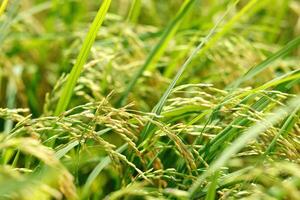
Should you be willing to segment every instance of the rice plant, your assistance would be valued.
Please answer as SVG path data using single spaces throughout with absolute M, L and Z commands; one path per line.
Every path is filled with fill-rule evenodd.
M 218 199 L 300 199 L 300 47 L 300 2 L 296 0 L 175 0 L 169 1 L 149 0 L 105 0 L 99 1 L 59 0 L 0 0 L 0 199 L 24 200 L 63 199 L 176 199 L 180 200 L 197 199 L 209 200 Z

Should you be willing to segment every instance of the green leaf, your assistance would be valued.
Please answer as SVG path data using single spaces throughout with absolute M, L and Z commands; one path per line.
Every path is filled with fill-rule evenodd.
M 107 12 L 111 3 L 111 0 L 104 0 L 98 12 L 85 39 L 82 47 L 75 63 L 70 74 L 69 75 L 67 81 L 62 90 L 62 93 L 59 100 L 54 114 L 57 115 L 61 114 L 63 112 L 67 109 L 69 103 L 77 81 L 85 64 L 92 46 L 96 38 L 98 31 L 100 28 L 103 22 Z
M 279 131 L 273 139 L 269 146 L 268 147 L 264 154 L 264 156 L 268 155 L 273 152 L 276 144 L 276 143 L 280 136 L 286 137 L 286 136 L 293 127 L 295 125 L 297 117 L 297 112 L 298 112 L 300 108 L 300 103 L 299 106 L 295 108 L 295 110 L 287 117 Z
M 300 36 L 298 36 L 298 37 L 291 41 L 278 51 L 270 56 L 262 62 L 252 68 L 245 74 L 232 84 L 228 87 L 228 89 L 232 89 L 236 88 L 242 83 L 248 80 L 249 80 L 259 73 L 261 72 L 270 66 L 270 64 L 279 58 L 283 57 L 288 54 L 293 50 L 299 46 L 300 42 Z
M 134 75 L 124 92 L 121 95 L 120 99 L 118 103 L 118 106 L 122 106 L 126 104 L 127 98 L 129 94 L 134 87 L 137 82 L 137 81 L 142 75 L 145 70 L 155 64 L 160 58 L 164 52 L 170 40 L 172 39 L 178 28 L 183 19 L 189 11 L 195 1 L 196 0 L 186 0 L 183 4 L 173 20 L 169 24 L 164 31 L 161 38 L 157 44 L 151 51 L 148 56 L 145 62 L 141 67 Z
M 82 197 L 85 198 L 88 194 L 89 190 L 91 186 L 94 181 L 104 168 L 110 164 L 111 162 L 111 160 L 109 156 L 104 157 L 101 161 L 93 170 L 89 175 L 85 184 L 83 188 L 83 190 Z M 125 144 L 123 145 L 116 150 L 118 151 L 116 152 L 121 153 L 127 149 L 128 145 L 129 144 Z
M 209 186 L 205 200 L 215 200 L 216 192 L 217 184 L 218 182 L 219 172 L 218 172 L 214 173 L 214 174 L 211 179 L 212 179 L 212 180 Z
M 8 2 L 8 0 L 3 0 L 0 7 L 0 16 L 3 14 L 7 6 Z
M 136 23 L 137 20 L 140 14 L 141 10 L 142 4 L 141 0 L 133 0 L 133 3 L 132 1 L 131 7 L 128 14 L 127 21 L 132 23 Z

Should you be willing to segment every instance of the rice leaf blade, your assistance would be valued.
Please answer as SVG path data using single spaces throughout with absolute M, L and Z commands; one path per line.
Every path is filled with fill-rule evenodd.
M 58 115 L 65 111 L 67 108 L 74 90 L 74 88 L 83 68 L 86 61 L 88 59 L 89 53 L 94 42 L 96 38 L 98 31 L 100 28 L 103 22 L 111 3 L 111 0 L 104 0 L 98 12 L 85 39 L 79 54 L 76 60 L 75 64 L 72 69 L 67 80 L 67 81 L 62 90 L 62 93 L 60 97 L 54 114 Z

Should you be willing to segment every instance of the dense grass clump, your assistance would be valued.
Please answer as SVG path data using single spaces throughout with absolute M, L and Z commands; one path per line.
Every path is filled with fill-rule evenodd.
M 104 0 L 100 1 L 60 0 L 0 0 L 0 199 L 169 199 L 300 199 L 300 30 L 300 2 L 296 0 L 174 0 L 170 1 L 150 0 Z

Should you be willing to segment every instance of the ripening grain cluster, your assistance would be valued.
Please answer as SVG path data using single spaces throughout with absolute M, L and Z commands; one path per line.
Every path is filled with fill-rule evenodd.
M 0 200 L 204 200 L 300 200 L 300 0 L 63 0 L 0 0 Z

